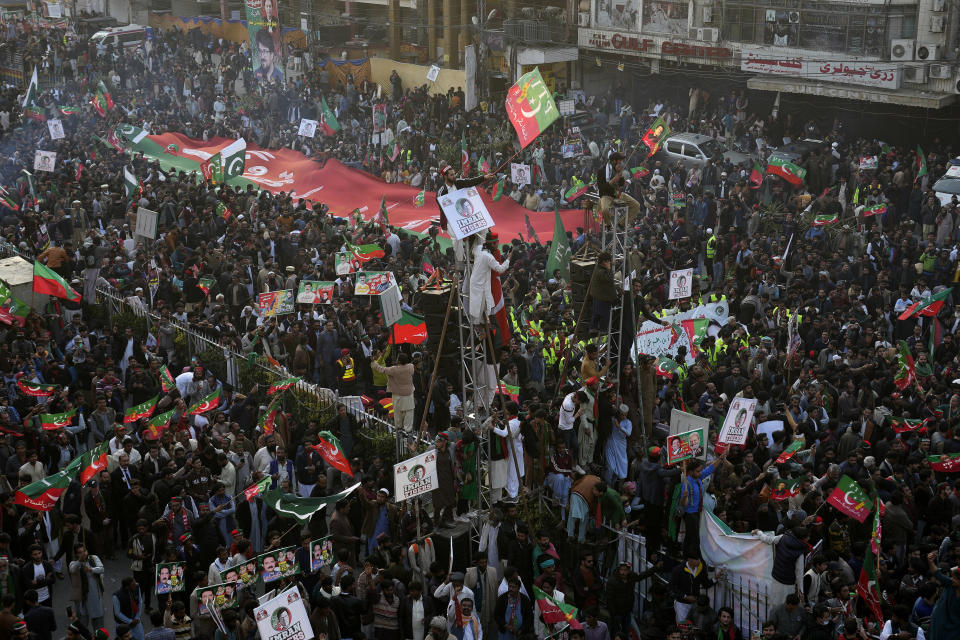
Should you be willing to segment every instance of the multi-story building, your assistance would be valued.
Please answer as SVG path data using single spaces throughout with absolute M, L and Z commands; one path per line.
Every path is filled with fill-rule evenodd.
M 757 91 L 853 100 L 881 105 L 938 109 L 954 104 L 960 91 L 958 25 L 960 6 L 945 0 L 864 0 L 854 1 L 786 0 L 581 0 L 577 14 L 584 89 L 611 83 L 625 67 L 664 77 L 687 75 L 692 82 L 730 79 L 730 86 Z

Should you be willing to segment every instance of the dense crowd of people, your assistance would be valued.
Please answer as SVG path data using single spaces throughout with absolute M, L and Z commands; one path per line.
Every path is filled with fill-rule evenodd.
M 514 239 L 501 256 L 496 236 L 481 237 L 474 248 L 499 267 L 511 334 L 498 350 L 501 380 L 515 390 L 482 426 L 466 420 L 480 399 L 464 396 L 454 375 L 432 380 L 436 348 L 390 344 L 374 300 L 353 294 L 352 276 L 336 274 L 334 256 L 350 242 L 384 247 L 366 268 L 394 272 L 407 311 L 422 311 L 425 261 L 452 274 L 457 264 L 435 228 L 422 237 L 334 217 L 320 202 L 202 182 L 197 176 L 163 171 L 157 163 L 90 144 L 120 122 L 202 138 L 246 138 L 268 148 L 289 147 L 431 191 L 456 183 L 461 138 L 467 140 L 474 168 L 515 153 L 502 106 L 464 112 L 462 92 L 440 95 L 395 81 L 379 95 L 369 80 L 336 82 L 319 66 L 281 86 L 255 86 L 247 46 L 192 32 L 159 32 L 144 48 L 97 49 L 56 29 L 11 29 L 0 39 L 42 70 L 39 106 L 50 118 L 71 104 L 64 140 L 50 140 L 46 125 L 23 114 L 24 86 L 0 91 L 0 223 L 4 240 L 22 257 L 39 260 L 85 294 L 82 303 L 57 299 L 0 328 L 0 636 L 45 640 L 59 633 L 52 607 L 72 606 L 66 638 L 255 638 L 258 585 L 240 591 L 239 604 L 216 621 L 192 594 L 265 552 L 297 545 L 303 572 L 293 579 L 309 600 L 313 633 L 328 640 L 518 639 L 554 637 L 737 640 L 755 631 L 767 640 L 960 638 L 960 488 L 948 465 L 960 448 L 960 305 L 950 289 L 959 277 L 957 200 L 944 204 L 930 188 L 952 163 L 953 149 L 935 139 L 920 163 L 915 146 L 846 139 L 839 119 L 825 125 L 751 112 L 744 93 L 709 97 L 693 89 L 685 105 L 657 98 L 627 110 L 621 86 L 577 104 L 593 126 L 582 131 L 582 155 L 563 158 L 568 131 L 558 121 L 521 156 L 535 168 L 532 186 L 506 185 L 506 193 L 532 212 L 581 205 L 564 199 L 574 181 L 597 182 L 600 196 L 632 196 L 625 268 L 635 276 L 622 294 L 608 256 L 599 255 L 590 288 L 602 304 L 629 298 L 630 329 L 712 302 L 726 301 L 730 314 L 678 352 L 668 373 L 652 353 L 610 368 L 599 332 L 576 337 L 583 309 L 573 303 L 571 283 L 545 270 L 548 247 Z M 240 389 L 176 347 L 177 323 L 186 323 L 239 353 L 267 356 L 296 376 L 345 396 L 363 395 L 402 431 L 425 429 L 435 444 L 440 484 L 426 509 L 394 499 L 391 462 L 361 448 L 358 417 L 341 404 L 329 421 L 280 418 L 275 431 L 263 429 L 270 399 L 262 385 Z M 731 607 L 715 607 L 725 571 L 706 565 L 699 527 L 705 511 L 775 547 L 767 605 L 754 625 Z M 303 526 L 242 491 L 261 480 L 301 496 L 332 496 L 353 483 L 312 448 L 321 430 L 335 433 L 362 486 Z M 639 114 L 661 114 L 675 131 L 705 133 L 752 152 L 749 161 L 678 162 L 634 151 L 651 118 Z M 16 504 L 17 491 L 50 476 L 102 442 L 109 442 L 109 465 L 83 486 L 75 477 L 52 510 L 39 512 Z M 484 518 L 478 549 L 452 567 L 436 562 L 425 535 L 454 528 L 456 517 L 475 510 L 487 481 L 498 503 Z M 873 587 L 857 585 L 875 532 L 873 515 L 861 521 L 824 502 L 846 477 L 883 511 Z M 290 288 L 305 280 L 337 281 L 330 305 L 302 305 L 280 318 L 260 318 L 255 294 Z M 667 465 L 666 428 L 676 410 L 710 420 L 701 458 Z M 148 336 L 110 321 L 96 308 L 98 283 L 161 317 Z M 752 174 L 753 159 L 802 139 L 814 139 L 795 160 L 807 173 L 801 186 Z M 754 426 L 742 446 L 716 442 L 730 404 L 736 398 L 756 399 Z M 123 419 L 127 410 L 153 398 L 174 417 L 162 434 Z M 297 136 L 299 118 L 317 118 L 323 97 L 344 127 L 334 138 Z M 649 567 L 609 561 L 618 532 L 644 535 Z M 369 142 L 375 103 L 404 150 L 394 161 Z M 159 240 L 131 244 L 137 205 L 159 211 Z M 185 562 L 182 592 L 155 593 L 155 566 Z M 683 267 L 696 270 L 692 297 L 668 301 L 667 275 Z M 309 543 L 329 534 L 336 563 L 309 571 Z M 104 591 L 105 565 L 125 555 L 128 568 L 116 593 Z M 58 152 L 58 171 L 26 174 L 37 148 Z M 88 104 L 101 78 L 117 105 L 102 119 Z M 577 607 L 573 620 L 546 618 L 542 596 Z M 588 257 L 597 238 L 588 230 L 568 230 L 571 248 Z M 143 192 L 130 200 L 123 196 L 124 166 L 142 178 Z M 915 380 L 901 385 L 900 341 L 915 360 Z M 937 293 L 946 303 L 923 316 L 903 312 Z M 199 416 L 186 409 L 219 389 L 220 406 Z M 66 427 L 45 426 L 46 416 L 76 409 L 79 417 Z M 26 393 L 24 382 L 61 385 L 48 399 Z M 486 477 L 477 444 L 488 438 L 493 446 Z M 531 521 L 532 495 L 555 505 Z M 225 220 L 215 212 L 219 202 L 242 214 Z M 163 369 L 175 372 L 175 385 L 165 390 Z M 796 440 L 800 451 L 778 461 Z

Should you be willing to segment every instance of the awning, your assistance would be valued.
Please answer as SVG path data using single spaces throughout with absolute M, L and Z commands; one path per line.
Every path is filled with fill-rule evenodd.
M 556 63 L 563 62 L 573 62 L 579 60 L 579 50 L 577 46 L 548 47 L 540 48 L 526 46 L 522 46 L 518 51 L 517 56 L 517 63 L 520 65 L 535 65 Z
M 925 91 L 906 89 L 892 90 L 857 86 L 815 82 L 798 79 L 777 78 L 766 76 L 754 76 L 747 81 L 748 88 L 754 90 L 791 93 L 871 102 L 885 104 L 934 109 L 941 109 L 956 102 L 957 95 L 953 94 L 933 93 Z

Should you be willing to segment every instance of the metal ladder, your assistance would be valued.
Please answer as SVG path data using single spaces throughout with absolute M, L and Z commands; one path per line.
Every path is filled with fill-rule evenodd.
M 626 239 L 629 211 L 625 202 L 615 199 L 610 208 L 611 221 L 609 225 L 604 224 L 600 247 L 611 255 L 611 269 L 614 275 L 621 274 L 621 282 L 615 284 L 621 289 L 624 280 L 629 276 L 626 255 Z M 620 393 L 620 381 L 623 355 L 621 341 L 624 316 L 623 296 L 619 294 L 611 307 L 606 338 L 606 356 L 610 366 L 609 370 L 615 378 L 615 392 L 618 397 Z M 628 352 L 631 347 L 627 344 Z
M 483 511 L 491 509 L 490 490 L 490 471 L 491 445 L 489 432 L 479 428 L 491 414 L 490 402 L 487 398 L 492 395 L 486 368 L 488 346 L 472 325 L 469 318 L 469 292 L 473 261 L 472 251 L 466 250 L 464 266 L 457 292 L 458 300 L 458 331 L 461 366 L 461 386 L 464 396 L 461 401 L 471 400 L 472 412 L 464 414 L 464 428 L 471 428 L 477 436 L 478 464 L 478 510 Z

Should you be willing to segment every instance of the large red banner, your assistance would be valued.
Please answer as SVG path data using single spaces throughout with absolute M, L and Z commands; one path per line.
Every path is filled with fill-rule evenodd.
M 440 214 L 434 191 L 426 194 L 426 206 L 416 207 L 413 202 L 420 189 L 402 184 L 389 184 L 366 172 L 348 167 L 334 159 L 322 164 L 290 149 L 267 150 L 248 143 L 243 179 L 273 193 L 284 192 L 309 201 L 326 204 L 333 215 L 348 217 L 354 209 L 359 209 L 365 220 L 370 220 L 379 210 L 381 197 L 385 198 L 390 224 L 417 233 L 425 233 Z M 151 135 L 132 148 L 159 160 L 163 167 L 198 172 L 200 163 L 232 142 L 228 139 L 216 138 L 206 141 L 191 139 L 179 134 L 167 133 L 159 135 Z M 553 237 L 554 221 L 553 212 L 531 212 L 505 197 L 494 203 L 489 192 L 481 190 L 482 198 L 494 221 L 502 242 L 508 242 L 522 233 L 524 241 L 529 241 L 524 215 L 529 213 L 531 224 L 543 243 Z M 584 211 L 568 210 L 560 213 L 566 229 L 572 231 L 584 224 Z

